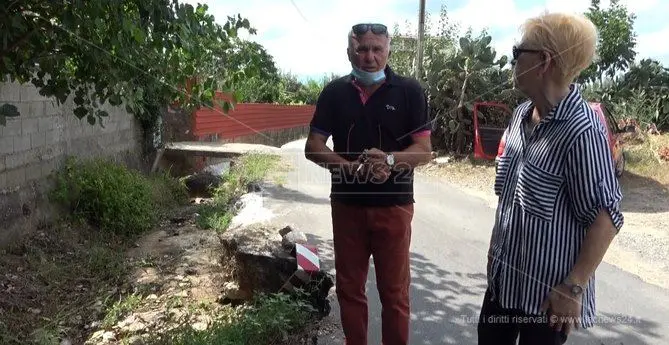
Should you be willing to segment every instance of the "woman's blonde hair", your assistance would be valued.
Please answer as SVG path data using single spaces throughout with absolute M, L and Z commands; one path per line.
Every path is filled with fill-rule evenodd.
M 566 85 L 574 81 L 582 71 L 589 67 L 595 59 L 598 36 L 596 27 L 588 18 L 583 15 L 560 13 L 544 13 L 538 16 L 528 19 L 521 27 L 523 45 L 527 48 L 542 49 L 549 52 L 557 68 L 556 82 Z

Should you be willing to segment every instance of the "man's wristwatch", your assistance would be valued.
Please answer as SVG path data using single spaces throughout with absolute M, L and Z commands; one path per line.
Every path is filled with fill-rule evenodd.
M 395 163 L 395 159 L 394 154 L 390 153 L 386 155 L 386 164 L 388 164 L 388 166 L 392 168 L 393 167 Z

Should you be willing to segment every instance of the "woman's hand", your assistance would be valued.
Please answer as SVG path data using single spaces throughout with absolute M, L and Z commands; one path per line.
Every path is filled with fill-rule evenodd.
M 575 295 L 566 284 L 562 284 L 553 288 L 542 305 L 541 311 L 548 313 L 550 327 L 558 331 L 564 331 L 565 335 L 569 333 L 573 327 L 578 328 L 580 327 L 582 304 L 582 294 Z

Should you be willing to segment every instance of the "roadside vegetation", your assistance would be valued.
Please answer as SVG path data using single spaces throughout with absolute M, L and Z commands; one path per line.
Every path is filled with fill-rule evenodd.
M 128 344 L 135 343 L 189 345 L 220 344 L 278 344 L 305 327 L 311 316 L 312 307 L 301 299 L 281 294 L 257 296 L 251 303 L 239 306 L 221 304 L 216 300 L 224 282 L 219 279 L 223 270 L 218 261 L 216 233 L 224 230 L 234 214 L 234 203 L 246 190 L 248 185 L 276 175 L 278 156 L 250 154 L 240 158 L 215 190 L 212 204 L 193 205 L 189 202 L 188 191 L 182 180 L 163 173 L 148 176 L 110 161 L 98 159 L 70 160 L 53 175 L 49 196 L 54 206 L 63 215 L 56 223 L 42 228 L 23 241 L 0 253 L 0 270 L 6 272 L 0 279 L 0 343 L 10 345 L 26 344 L 49 345 L 63 342 L 94 344 Z M 167 232 L 167 241 L 158 236 Z M 188 218 L 197 213 L 202 216 Z
M 0 253 L 0 344 L 134 344 L 151 340 L 145 334 L 170 334 L 161 340 L 176 344 L 275 344 L 286 332 L 294 333 L 304 321 L 304 304 L 282 295 L 260 296 L 254 304 L 237 308 L 217 302 L 223 283 L 217 234 L 226 229 L 235 213 L 234 204 L 250 183 L 257 182 L 279 169 L 276 158 L 263 155 L 243 156 L 215 190 L 209 203 L 192 204 L 184 180 L 163 174 L 147 176 L 102 159 L 71 159 L 55 174 L 47 197 L 53 204 L 53 213 L 62 216 L 55 224 L 45 224 L 23 241 Z M 109 115 L 101 106 L 122 106 L 141 123 L 145 138 L 151 138 L 156 131 L 159 115 L 166 105 L 179 105 L 185 113 L 195 108 L 219 106 L 228 112 L 232 104 L 213 100 L 218 91 L 233 94 L 233 101 L 290 104 L 314 104 L 324 84 L 336 76 L 325 76 L 320 80 L 301 81 L 296 76 L 281 72 L 263 46 L 240 37 L 241 30 L 255 35 L 253 24 L 239 14 L 215 19 L 206 5 L 193 6 L 182 1 L 135 0 L 118 3 L 96 0 L 83 2 L 76 8 L 62 2 L 40 2 L 17 0 L 0 13 L 6 48 L 0 52 L 0 71 L 7 81 L 34 85 L 42 95 L 63 103 L 70 98 L 75 103 L 71 115 L 92 125 L 103 125 Z M 0 127 L 5 126 L 8 117 L 25 116 L 15 104 L 1 102 L 0 107 Z M 238 330 L 245 332 L 243 341 Z
M 165 175 L 156 175 L 147 178 L 137 171 L 131 170 L 112 161 L 101 159 L 80 160 L 72 158 L 65 163 L 64 168 L 55 174 L 56 185 L 50 194 L 51 199 L 57 206 L 61 214 L 65 214 L 70 221 L 85 222 L 100 229 L 100 231 L 121 236 L 132 236 L 141 235 L 155 226 L 162 213 L 187 202 L 187 193 L 182 183 Z
M 0 344 L 57 344 L 64 338 L 80 339 L 86 331 L 82 326 L 98 319 L 110 320 L 119 309 L 115 301 L 122 295 L 126 277 L 131 267 L 123 254 L 138 238 L 154 228 L 162 216 L 187 202 L 184 186 L 176 180 L 161 174 L 146 176 L 110 161 L 98 159 L 84 160 L 70 159 L 53 177 L 49 195 L 56 212 L 63 215 L 56 223 L 43 227 L 26 239 L 4 251 L 0 257 L 0 270 L 7 273 L 0 278 L 0 286 L 4 290 L 0 297 Z

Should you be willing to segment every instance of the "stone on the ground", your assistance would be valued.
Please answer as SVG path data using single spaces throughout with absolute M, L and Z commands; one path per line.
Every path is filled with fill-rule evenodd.
M 288 227 L 291 230 L 284 234 L 282 234 L 282 244 L 285 250 L 292 250 L 297 243 L 302 244 L 308 244 L 308 239 L 306 234 L 300 231 L 292 231 L 292 229 Z
M 118 328 L 126 332 L 132 333 L 136 333 L 144 330 L 148 326 L 140 320 L 133 314 L 131 314 L 119 323 L 117 324 Z
M 102 333 L 102 338 L 105 342 L 106 341 L 114 340 L 116 337 L 115 333 L 110 331 L 109 331 Z
M 230 229 L 220 235 L 223 251 L 222 259 L 224 265 L 231 261 L 234 265 L 235 273 L 240 290 L 252 294 L 260 292 L 278 292 L 284 283 L 293 273 L 297 267 L 295 258 L 282 248 L 282 236 L 276 231 L 277 227 L 266 223 L 257 223 L 247 226 L 243 226 Z
M 230 303 L 235 304 L 243 303 L 243 302 L 252 298 L 252 294 L 248 291 L 244 291 L 240 289 L 239 285 L 235 282 L 226 282 L 223 286 L 221 295 L 219 298 L 219 302 L 226 304 Z
M 201 172 L 189 176 L 184 179 L 184 183 L 188 190 L 191 195 L 195 195 L 207 197 L 211 197 L 212 192 L 215 188 L 219 186 L 222 181 L 221 177 L 213 174 L 209 172 Z
M 283 247 L 288 237 L 294 237 L 293 240 L 306 243 L 306 235 L 289 227 L 282 227 L 266 222 L 252 224 L 248 226 L 233 228 L 219 235 L 222 245 L 223 251 L 222 255 L 223 265 L 232 264 L 237 285 L 231 285 L 222 293 L 224 301 L 227 293 L 228 301 L 232 301 L 236 298 L 249 298 L 258 293 L 273 294 L 271 293 L 285 292 L 286 284 L 290 280 L 292 286 L 304 289 L 307 294 L 306 298 L 319 312 L 321 316 L 326 316 L 330 310 L 329 302 L 327 298 L 330 290 L 334 285 L 332 277 L 324 271 L 314 273 L 308 283 L 296 284 L 297 279 L 293 275 L 297 269 L 297 261 L 294 255 L 294 245 Z
M 130 336 L 126 341 L 127 344 L 130 345 L 141 345 L 145 343 L 145 337 L 140 335 L 132 335 L 134 336 Z
M 203 331 L 207 329 L 208 325 L 207 323 L 203 322 L 196 322 L 191 325 L 192 328 L 197 331 Z
M 87 340 L 85 344 L 88 345 L 96 345 L 109 342 L 116 340 L 116 335 L 114 332 L 110 331 L 102 330 L 98 330 L 91 336 L 89 340 Z
M 289 233 L 293 231 L 293 229 L 289 226 L 285 226 L 285 227 L 279 230 L 279 234 L 283 237 L 287 235 Z

